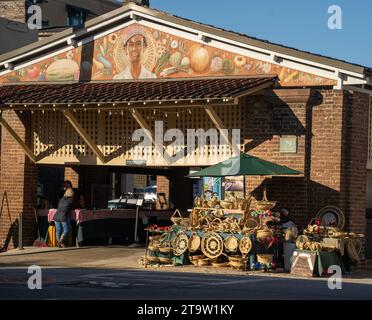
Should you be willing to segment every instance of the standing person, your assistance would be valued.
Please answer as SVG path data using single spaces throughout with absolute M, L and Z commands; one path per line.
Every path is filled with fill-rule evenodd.
M 65 192 L 63 197 L 59 202 L 58 209 L 56 215 L 54 216 L 54 220 L 56 228 L 56 234 L 58 245 L 58 247 L 65 247 L 65 241 L 68 235 L 70 228 L 70 213 L 73 207 L 74 193 L 72 188 L 68 188 Z

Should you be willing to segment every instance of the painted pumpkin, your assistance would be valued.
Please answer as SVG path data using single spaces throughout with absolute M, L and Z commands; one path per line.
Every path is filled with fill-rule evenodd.
M 190 64 L 192 69 L 196 72 L 201 73 L 205 71 L 210 65 L 210 55 L 207 49 L 202 45 L 197 44 L 193 46 L 192 46 L 189 52 Z

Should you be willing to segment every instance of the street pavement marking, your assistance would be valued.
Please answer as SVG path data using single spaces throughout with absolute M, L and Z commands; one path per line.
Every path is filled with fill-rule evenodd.
M 218 281 L 226 281 L 226 277 L 215 277 L 206 274 L 204 278 L 199 275 L 199 277 L 189 276 L 182 276 L 174 274 L 172 275 L 156 273 L 134 272 L 123 272 L 117 273 L 103 273 L 99 274 L 99 273 L 85 275 L 79 276 L 85 278 L 101 278 L 124 277 L 129 277 L 133 279 L 139 278 L 142 279 L 146 278 L 147 279 L 156 278 L 156 280 L 164 279 L 167 280 L 184 280 L 191 281 L 189 280 L 202 281 L 211 281 L 209 280 Z M 238 276 L 245 280 L 242 276 Z
M 141 280 L 143 287 L 149 283 L 164 283 L 164 280 L 172 281 L 172 283 L 187 284 L 189 288 L 193 288 L 209 286 L 224 286 L 231 285 L 248 284 L 259 283 L 278 282 L 282 282 L 287 281 L 287 279 L 279 278 L 271 278 L 267 277 L 263 278 L 256 278 L 252 277 L 248 279 L 240 277 L 240 279 L 236 279 L 232 280 L 224 278 L 202 277 L 180 277 L 176 275 L 172 275 L 146 274 L 135 272 L 137 273 L 117 273 L 95 274 L 91 274 L 82 276 L 79 278 L 86 278 L 103 281 L 104 280 L 108 282 L 116 280 L 118 285 L 122 283 L 119 281 L 124 281 L 128 282 Z

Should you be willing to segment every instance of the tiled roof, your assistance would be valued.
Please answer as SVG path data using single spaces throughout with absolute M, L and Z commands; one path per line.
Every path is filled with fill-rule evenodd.
M 233 77 L 229 78 L 209 78 L 170 80 L 155 80 L 108 82 L 87 82 L 56 84 L 35 84 L 5 85 L 0 87 L 0 104 L 62 104 L 103 103 L 154 102 L 161 101 L 219 99 L 235 98 L 246 94 L 252 89 L 261 86 L 268 86 L 273 85 L 277 82 L 277 77 Z

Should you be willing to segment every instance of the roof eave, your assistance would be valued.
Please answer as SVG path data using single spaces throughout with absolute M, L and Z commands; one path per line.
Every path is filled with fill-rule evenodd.
M 147 7 L 137 5 L 133 3 L 129 3 L 119 8 L 88 21 L 83 28 L 75 30 L 73 28 L 69 28 L 48 38 L 2 55 L 0 55 L 0 63 L 6 61 L 10 60 L 18 56 L 34 50 L 46 45 L 49 45 L 60 40 L 73 36 L 77 38 L 85 35 L 86 30 L 104 22 L 115 18 L 131 11 L 141 13 L 150 17 L 156 18 L 185 27 L 197 30 L 198 32 L 210 34 L 236 42 L 281 54 L 336 68 L 366 76 L 372 76 L 372 69 L 354 64 L 306 52 L 276 44 L 253 38 L 230 31 L 224 30 L 214 27 L 185 19 Z

